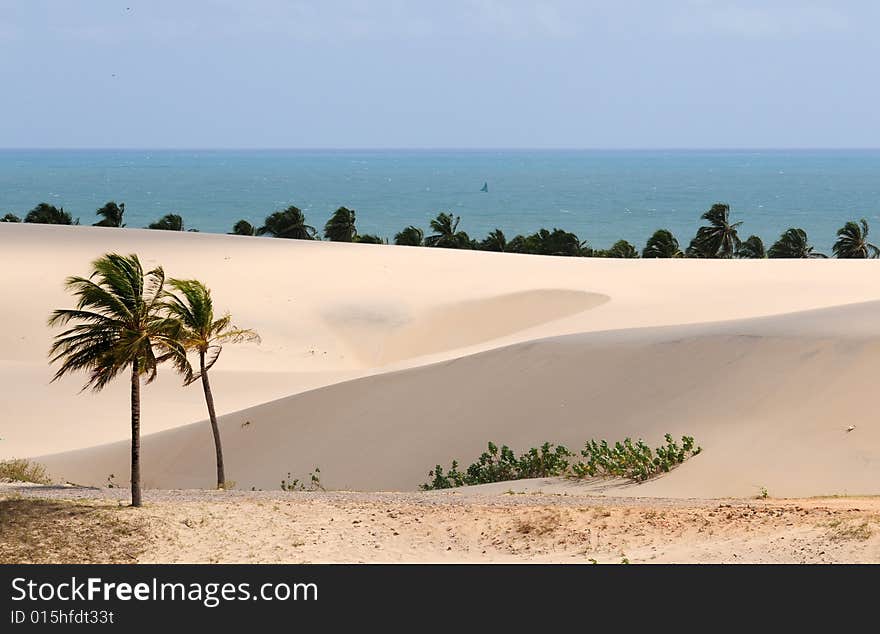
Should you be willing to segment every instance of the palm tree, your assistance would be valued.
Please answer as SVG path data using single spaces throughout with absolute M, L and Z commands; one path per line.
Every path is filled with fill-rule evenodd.
M 709 225 L 700 227 L 688 250 L 688 254 L 694 257 L 717 258 L 733 258 L 740 241 L 737 231 L 742 222 L 730 223 L 729 218 L 729 205 L 718 203 L 700 217 L 704 220 L 708 220 Z
M 184 225 L 182 217 L 177 214 L 167 214 L 158 220 L 148 225 L 148 229 L 176 231 L 184 231 Z
M 396 245 L 407 246 L 424 246 L 424 234 L 423 230 L 413 225 L 409 225 L 401 231 L 396 234 L 394 238 L 394 242 Z
M 354 237 L 354 242 L 366 244 L 387 244 L 387 240 L 377 235 L 373 234 L 365 234 L 359 235 Z
M 735 256 L 742 259 L 762 259 L 767 257 L 762 239 L 756 235 L 750 235 L 745 241 L 741 242 L 736 251 Z
M 181 324 L 178 342 L 187 350 L 197 353 L 199 358 L 199 371 L 194 373 L 188 364 L 183 369 L 185 385 L 189 385 L 197 380 L 201 379 L 213 435 L 216 453 L 217 489 L 225 488 L 226 479 L 225 475 L 221 440 L 208 373 L 219 357 L 224 343 L 236 343 L 248 341 L 260 341 L 257 333 L 251 330 L 237 328 L 231 324 L 231 317 L 228 313 L 215 320 L 213 303 L 210 290 L 197 280 L 183 280 L 171 279 L 168 284 L 179 294 L 169 293 L 164 306 L 169 316 Z
M 162 315 L 165 286 L 164 272 L 160 266 L 145 274 L 136 255 L 124 256 L 110 252 L 92 262 L 93 272 L 89 278 L 76 276 L 66 279 L 66 286 L 77 298 L 76 308 L 56 310 L 50 315 L 49 326 L 64 326 L 72 322 L 73 326 L 56 336 L 50 350 L 50 363 L 62 362 L 52 381 L 75 371 L 87 370 L 89 378 L 83 389 L 101 390 L 122 372 L 130 368 L 131 446 L 131 484 L 132 506 L 141 507 L 140 459 L 140 393 L 142 377 L 149 383 L 156 377 L 158 364 L 169 359 L 182 372 L 188 368 L 184 349 L 179 343 L 180 323 Z
M 29 223 L 50 224 L 69 225 L 78 223 L 73 221 L 70 213 L 64 211 L 63 207 L 59 208 L 44 202 L 39 204 L 26 215 L 24 222 Z
M 0 217 L 0 222 L 6 222 L 17 223 L 22 222 L 20 218 L 14 214 L 10 213 L 6 213 L 1 219 Z
M 862 218 L 859 222 L 850 221 L 837 231 L 837 239 L 833 247 L 833 252 L 836 257 L 849 259 L 858 258 L 877 258 L 880 254 L 880 248 L 867 240 L 869 229 L 866 219 Z
M 436 218 L 430 221 L 430 227 L 436 233 L 424 239 L 425 246 L 445 248 L 466 248 L 470 242 L 468 235 L 462 231 L 458 231 L 458 226 L 461 218 L 441 211 Z
M 256 228 L 250 223 L 247 220 L 241 219 L 234 224 L 232 234 L 234 235 L 251 236 L 255 236 L 257 232 Z
M 677 258 L 683 255 L 678 241 L 670 231 L 665 229 L 658 229 L 648 240 L 642 253 L 642 257 L 647 258 Z
M 772 258 L 806 259 L 823 258 L 828 257 L 823 254 L 813 251 L 814 247 L 809 243 L 806 231 L 800 228 L 788 228 L 770 248 L 767 252 L 767 257 Z
M 284 210 L 272 213 L 264 220 L 264 225 L 257 230 L 257 235 L 270 235 L 281 238 L 313 240 L 317 232 L 315 228 L 306 224 L 303 212 L 295 206 L 290 206 Z
M 93 224 L 93 226 L 106 227 L 111 227 L 120 228 L 125 226 L 122 222 L 125 209 L 125 204 L 121 202 L 118 206 L 114 201 L 110 201 L 96 211 L 96 215 L 101 216 L 102 220 Z
M 616 242 L 607 250 L 600 250 L 592 254 L 596 257 L 619 258 L 639 258 L 638 249 L 626 240 L 621 239 Z
M 505 252 L 507 249 L 507 241 L 503 232 L 500 228 L 496 228 L 494 231 L 490 232 L 486 238 L 480 243 L 480 249 L 488 251 L 499 252 Z
M 347 208 L 343 206 L 336 210 L 333 215 L 324 226 L 324 237 L 331 241 L 344 242 L 351 242 L 356 238 L 357 234 L 355 223 L 356 219 L 355 211 Z

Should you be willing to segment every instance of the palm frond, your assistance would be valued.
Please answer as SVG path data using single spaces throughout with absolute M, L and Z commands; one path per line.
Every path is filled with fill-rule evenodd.
M 228 312 L 215 320 L 214 315 L 214 307 L 210 289 L 198 280 L 171 279 L 168 283 L 174 291 L 168 293 L 164 306 L 169 318 L 179 325 L 173 339 L 185 352 L 194 352 L 205 356 L 205 370 L 194 371 L 191 364 L 184 364 L 179 356 L 173 359 L 187 385 L 200 378 L 202 373 L 213 367 L 219 357 L 223 344 L 229 343 L 260 342 L 259 335 L 253 330 L 239 328 L 233 325 L 231 316 Z
M 74 276 L 67 279 L 66 285 L 75 297 L 76 308 L 54 310 L 48 318 L 48 325 L 68 327 L 54 338 L 49 353 L 51 363 L 61 363 L 52 380 L 57 380 L 70 373 L 84 371 L 89 374 L 84 389 L 100 390 L 127 368 L 136 366 L 148 382 L 155 378 L 160 359 L 177 344 L 171 343 L 180 331 L 179 321 L 160 316 L 159 312 L 165 300 L 164 273 L 160 266 L 144 274 L 138 256 L 109 253 L 92 262 L 92 274 L 88 277 Z M 153 345 L 162 347 L 162 354 L 158 359 Z

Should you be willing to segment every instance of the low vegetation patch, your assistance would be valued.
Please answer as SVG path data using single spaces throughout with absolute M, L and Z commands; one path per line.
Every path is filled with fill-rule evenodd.
M 25 482 L 39 484 L 50 484 L 51 481 L 44 466 L 38 463 L 23 459 L 9 459 L 11 460 L 0 461 L 0 481 Z
M 575 464 L 572 469 L 577 477 L 594 476 L 609 476 L 626 478 L 638 482 L 642 482 L 654 476 L 668 472 L 674 467 L 682 463 L 688 458 L 701 452 L 701 448 L 696 446 L 692 437 L 683 435 L 680 446 L 670 434 L 665 434 L 665 445 L 652 449 L 641 440 L 634 442 L 628 438 L 611 446 L 605 441 L 588 441 L 581 453 L 586 461 Z
M 447 488 L 529 478 L 559 476 L 566 475 L 570 468 L 570 459 L 575 455 L 562 445 L 543 444 L 540 449 L 532 448 L 518 457 L 514 453 L 507 445 L 499 447 L 490 441 L 486 450 L 476 462 L 470 465 L 464 473 L 458 469 L 458 462 L 454 460 L 446 473 L 440 464 L 428 473 L 433 480 L 420 486 L 424 490 L 443 489 Z
M 430 481 L 421 485 L 423 491 L 530 478 L 567 476 L 580 478 L 600 476 L 619 477 L 639 482 L 669 471 L 690 457 L 700 453 L 701 448 L 696 446 L 692 437 L 683 436 L 679 445 L 670 434 L 665 434 L 666 444 L 653 449 L 640 440 L 634 442 L 629 438 L 611 445 L 606 441 L 589 440 L 580 453 L 584 460 L 574 461 L 576 455 L 564 446 L 545 443 L 539 448 L 532 448 L 518 456 L 506 445 L 499 447 L 490 441 L 486 451 L 464 471 L 460 470 L 458 461 L 453 460 L 447 471 L 440 464 L 428 473 Z
M 150 539 L 144 521 L 126 512 L 127 508 L 94 501 L 76 502 L 19 498 L 8 498 L 0 500 L 0 564 L 25 563 L 47 564 L 64 563 L 132 563 L 137 561 Z
M 841 518 L 833 521 L 827 524 L 829 530 L 827 534 L 830 539 L 834 541 L 864 541 L 869 539 L 874 533 L 873 524 L 880 521 L 880 517 L 875 516 L 852 519 L 845 519 Z
M 292 492 L 295 491 L 310 491 L 325 490 L 321 483 L 321 473 L 320 468 L 316 467 L 309 475 L 309 481 L 308 485 L 299 479 L 292 477 L 289 471 L 286 479 L 282 479 L 280 487 L 282 491 Z

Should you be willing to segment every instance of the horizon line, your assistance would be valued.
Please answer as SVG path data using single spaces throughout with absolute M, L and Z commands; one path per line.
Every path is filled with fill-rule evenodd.
M 343 152 L 363 151 L 368 152 L 391 151 L 445 151 L 468 152 L 562 151 L 581 152 L 585 151 L 604 152 L 648 151 L 671 152 L 723 151 L 730 152 L 787 151 L 880 151 L 880 146 L 724 146 L 688 147 L 684 146 L 656 147 L 647 146 L 617 147 L 572 147 L 488 146 L 483 147 L 431 146 L 355 146 L 347 147 L 341 146 L 311 147 L 307 146 L 273 147 L 248 146 L 244 147 L 222 146 L 141 146 L 112 147 L 106 146 L 34 146 L 28 147 L 0 146 L 0 152 L 17 151 L 214 151 Z

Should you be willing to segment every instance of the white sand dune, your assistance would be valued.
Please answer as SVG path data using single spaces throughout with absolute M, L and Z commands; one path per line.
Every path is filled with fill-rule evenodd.
M 111 472 L 124 483 L 128 454 L 126 386 L 119 384 L 99 395 L 79 394 L 76 379 L 51 384 L 45 357 L 52 333 L 44 324 L 50 309 L 71 304 L 60 283 L 66 275 L 87 273 L 89 261 L 106 251 L 137 252 L 147 264 L 161 263 L 171 276 L 200 278 L 213 288 L 218 306 L 231 309 L 238 323 L 259 330 L 264 343 L 227 348 L 218 364 L 215 379 L 229 477 L 241 488 L 275 488 L 288 471 L 298 478 L 320 465 L 325 486 L 368 490 L 416 488 L 433 464 L 472 460 L 491 439 L 520 449 L 549 440 L 576 448 L 589 437 L 642 437 L 654 443 L 666 432 L 695 436 L 705 452 L 667 476 L 643 485 L 614 488 L 622 495 L 703 496 L 754 495 L 764 486 L 773 496 L 880 493 L 880 430 L 870 409 L 880 358 L 880 272 L 877 261 L 637 261 L 560 258 L 127 230 L 0 225 L 0 289 L 17 301 L 5 310 L 0 335 L 0 456 L 37 455 L 60 478 L 84 484 L 102 484 Z M 143 439 L 145 484 L 152 487 L 209 487 L 213 476 L 211 439 L 198 387 L 183 389 L 168 369 L 144 394 L 144 428 L 152 433 Z
M 455 457 L 470 462 L 490 439 L 522 449 L 549 440 L 577 448 L 587 438 L 641 437 L 656 443 L 666 433 L 694 435 L 706 451 L 668 476 L 639 487 L 624 487 L 622 494 L 678 496 L 756 495 L 764 487 L 780 496 L 877 492 L 880 469 L 880 428 L 866 411 L 866 396 L 875 382 L 880 353 L 876 336 L 880 323 L 879 302 L 786 316 L 715 324 L 582 334 L 522 343 L 428 366 L 367 377 L 285 398 L 223 417 L 223 436 L 229 447 L 228 470 L 243 487 L 275 488 L 288 470 L 303 478 L 310 467 L 320 465 L 326 486 L 375 490 L 412 489 L 425 480 L 427 468 Z M 156 488 L 210 486 L 212 476 L 210 434 L 207 425 L 197 422 L 144 439 L 145 481 Z M 52 469 L 90 481 L 105 473 L 124 473 L 128 446 L 124 442 L 43 459 Z M 857 332 L 841 332 L 840 324 L 854 324 Z M 806 332 L 790 335 L 804 323 Z

